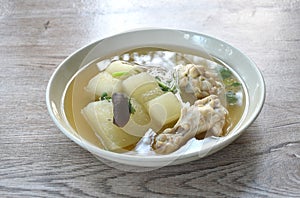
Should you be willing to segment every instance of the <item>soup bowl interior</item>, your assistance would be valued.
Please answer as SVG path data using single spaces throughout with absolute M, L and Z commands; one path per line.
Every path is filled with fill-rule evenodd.
M 211 154 L 225 147 L 237 138 L 255 120 L 262 108 L 265 96 L 265 86 L 263 78 L 260 72 L 254 63 L 245 55 L 241 51 L 222 41 L 206 35 L 186 31 L 165 29 L 148 29 L 144 30 L 139 30 L 123 33 L 97 41 L 78 50 L 65 59 L 57 68 L 53 74 L 48 84 L 46 95 L 47 108 L 53 120 L 59 129 L 68 137 L 82 147 L 94 154 L 97 158 L 104 159 L 123 164 L 145 167 L 159 167 L 163 166 L 183 163 L 201 158 Z M 142 47 L 149 47 L 162 48 L 175 51 L 204 57 L 205 58 L 213 58 L 221 61 L 230 67 L 242 81 L 246 94 L 246 104 L 245 111 L 239 123 L 227 136 L 220 138 L 207 138 L 202 141 L 200 147 L 193 147 L 182 152 L 177 152 L 166 155 L 148 156 L 130 155 L 111 152 L 100 148 L 94 145 L 81 137 L 76 130 L 72 128 L 64 116 L 63 99 L 65 90 L 73 76 L 85 65 L 96 59 L 109 57 L 120 54 L 126 51 Z

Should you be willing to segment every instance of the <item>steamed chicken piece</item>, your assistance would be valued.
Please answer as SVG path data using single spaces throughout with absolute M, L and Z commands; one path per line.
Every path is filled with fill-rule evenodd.
M 206 132 L 211 133 L 216 136 L 221 136 L 223 127 L 225 122 L 225 118 L 227 111 L 221 104 L 219 98 L 215 95 L 211 95 L 201 100 L 197 100 L 192 106 L 182 108 L 180 117 L 178 121 L 174 127 L 166 129 L 160 134 L 156 136 L 153 147 L 157 153 L 163 154 L 167 154 L 177 150 L 189 140 L 199 133 Z
M 222 80 L 217 71 L 214 70 L 204 65 L 200 65 L 189 64 L 185 65 L 178 65 L 179 85 L 180 89 L 187 93 L 192 93 L 197 99 L 201 99 L 210 95 L 224 96 L 225 90 L 225 88 L 222 82 Z M 223 98 L 219 99 L 223 100 Z

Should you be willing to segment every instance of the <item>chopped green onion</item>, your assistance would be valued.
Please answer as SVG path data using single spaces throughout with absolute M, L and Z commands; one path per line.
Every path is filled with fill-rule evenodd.
M 100 100 L 106 100 L 110 102 L 111 98 L 112 97 L 108 96 L 107 92 L 103 92 L 100 98 Z
M 230 85 L 231 86 L 236 87 L 241 86 L 241 83 L 237 82 L 235 82 Z
M 226 68 L 222 68 L 220 71 L 220 73 L 223 79 L 224 79 L 228 78 L 232 76 L 232 74 L 230 70 Z
M 228 103 L 231 104 L 235 104 L 238 100 L 238 99 L 235 93 L 231 91 L 228 91 L 226 94 L 226 98 Z
M 158 80 L 157 81 L 157 82 L 162 91 L 167 92 L 169 91 L 170 92 L 176 93 L 177 91 L 175 86 L 171 87 L 168 86 L 164 83 Z
M 157 76 L 155 76 L 155 79 L 159 81 L 161 81 L 161 79 Z
M 124 71 L 119 71 L 121 72 L 116 72 L 112 73 L 112 77 L 119 77 L 127 74 L 130 72 Z
M 158 83 L 158 84 L 162 90 L 163 91 L 169 91 L 170 88 L 162 82 L 161 81 L 157 81 Z

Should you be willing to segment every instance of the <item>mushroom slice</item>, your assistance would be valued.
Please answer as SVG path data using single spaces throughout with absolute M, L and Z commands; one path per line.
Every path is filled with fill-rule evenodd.
M 127 96 L 125 94 L 121 93 L 114 93 L 112 96 L 113 110 L 113 114 L 114 114 L 113 118 L 113 122 L 116 126 L 121 127 L 125 126 L 129 120 L 130 119 L 129 100 Z

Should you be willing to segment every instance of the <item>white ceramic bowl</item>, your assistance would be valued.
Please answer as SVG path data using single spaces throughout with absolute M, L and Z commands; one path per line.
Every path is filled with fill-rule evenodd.
M 129 165 L 144 167 L 159 167 L 163 166 L 183 163 L 201 158 L 211 154 L 223 148 L 232 142 L 256 119 L 262 108 L 265 96 L 265 86 L 263 78 L 260 72 L 254 63 L 245 55 L 241 51 L 222 41 L 203 34 L 179 30 L 161 29 L 145 29 L 127 32 L 109 37 L 95 42 L 84 47 L 75 52 L 65 59 L 58 67 L 52 76 L 47 87 L 46 97 L 47 107 L 51 117 L 60 130 L 68 137 L 79 145 L 88 150 L 98 158 Z M 211 56 L 216 58 L 222 61 L 232 68 L 241 79 L 246 90 L 246 105 L 245 112 L 241 121 L 227 136 L 220 138 L 207 138 L 203 140 L 199 148 L 188 149 L 182 153 L 176 152 L 168 155 L 148 156 L 140 156 L 124 154 L 120 154 L 104 150 L 95 146 L 81 138 L 73 128 L 71 128 L 64 116 L 62 105 L 62 100 L 67 84 L 76 72 L 84 65 L 97 58 L 106 57 L 139 47 L 158 47 L 170 49 L 175 49 L 181 52 L 205 56 L 204 50 Z

